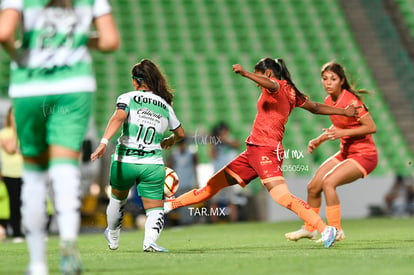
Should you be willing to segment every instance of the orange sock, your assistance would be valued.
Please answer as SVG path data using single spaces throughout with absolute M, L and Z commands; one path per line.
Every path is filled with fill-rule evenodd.
M 272 188 L 269 192 L 271 196 L 276 202 L 290 210 L 294 212 L 303 220 L 314 228 L 321 232 L 325 229 L 326 225 L 319 215 L 315 213 L 306 202 L 296 197 L 290 193 L 288 189 L 286 184 L 279 184 Z
M 172 200 L 171 201 L 172 209 L 175 209 L 181 207 L 195 204 L 209 200 L 212 197 L 219 191 L 224 188 L 229 186 L 224 173 L 224 170 L 220 170 L 220 171 L 210 178 L 205 187 L 198 189 L 194 189 Z
M 312 232 L 317 229 L 310 224 L 305 222 L 304 229 L 310 232 Z M 320 211 L 320 207 L 316 207 L 318 208 L 311 208 L 315 213 L 319 215 Z
M 342 230 L 341 223 L 341 209 L 340 204 L 336 205 L 328 206 L 326 208 L 326 213 L 328 224 L 335 227 L 339 230 Z

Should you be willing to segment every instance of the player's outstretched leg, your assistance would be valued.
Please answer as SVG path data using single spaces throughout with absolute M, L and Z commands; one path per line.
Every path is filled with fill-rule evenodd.
M 317 238 L 317 234 L 318 234 L 316 229 L 311 231 L 309 231 L 304 227 L 306 226 L 302 226 L 300 229 L 295 231 L 291 232 L 285 234 L 286 239 L 293 241 L 297 241 L 303 238 L 307 238 L 311 240 L 316 240 Z
M 335 241 L 336 234 L 336 230 L 334 227 L 326 225 L 319 215 L 314 212 L 306 202 L 298 198 L 290 193 L 288 189 L 287 184 L 283 182 L 279 182 L 276 184 L 268 184 L 266 185 L 272 198 L 281 205 L 294 212 L 303 220 L 307 223 L 311 225 L 315 228 L 322 233 L 322 239 L 326 248 L 331 247 Z
M 209 200 L 213 196 L 222 189 L 229 186 L 224 170 L 223 168 L 210 178 L 207 183 L 203 188 L 198 189 L 194 189 L 176 198 L 171 199 L 167 200 L 164 204 L 164 211 L 166 214 L 175 209 L 180 207 L 187 206 L 195 204 Z
M 306 223 L 298 230 L 286 233 L 285 235 L 286 239 L 293 241 L 297 241 L 303 238 L 306 238 L 312 240 L 316 240 L 318 234 L 317 229 L 308 223 L 304 222 Z M 317 214 L 319 214 L 320 210 L 320 207 L 311 209 Z

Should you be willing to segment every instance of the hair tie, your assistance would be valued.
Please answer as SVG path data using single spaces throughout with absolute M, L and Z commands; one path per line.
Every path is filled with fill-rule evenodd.
M 275 62 L 279 65 L 280 65 L 279 60 L 277 57 L 276 59 L 274 59 Z
M 139 77 L 132 75 L 132 79 L 133 78 L 140 81 L 144 79 L 145 78 Z

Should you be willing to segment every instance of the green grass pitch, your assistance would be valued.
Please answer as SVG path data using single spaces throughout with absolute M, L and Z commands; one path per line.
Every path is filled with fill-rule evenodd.
M 250 222 L 233 224 L 201 225 L 179 228 L 166 228 L 158 243 L 170 249 L 170 253 L 142 253 L 143 231 L 130 231 L 121 233 L 120 248 L 115 251 L 110 251 L 102 234 L 81 234 L 79 245 L 84 268 L 84 274 L 114 274 L 118 275 L 133 274 L 179 274 L 210 274 L 214 275 L 225 274 L 336 274 L 357 275 L 362 274 L 389 275 L 414 274 L 414 219 L 372 218 L 374 219 L 343 220 L 343 225 L 347 237 L 345 241 L 338 242 L 331 248 L 327 249 L 320 243 L 308 240 L 293 242 L 285 240 L 284 233 L 301 227 L 300 221 L 269 223 L 256 223 Z M 16 244 L 6 241 L 0 244 L 0 274 L 23 274 L 28 261 L 26 244 Z M 48 241 L 48 254 L 50 274 L 59 274 L 58 236 L 51 236 Z

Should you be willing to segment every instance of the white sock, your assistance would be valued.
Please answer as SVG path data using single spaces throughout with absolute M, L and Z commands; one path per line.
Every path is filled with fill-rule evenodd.
M 106 211 L 108 228 L 111 230 L 115 230 L 120 228 L 121 226 L 125 210 L 125 205 L 127 201 L 126 199 L 122 200 L 119 200 L 112 197 L 111 196 Z
M 50 176 L 53 183 L 55 202 L 55 206 L 59 231 L 61 241 L 62 240 L 66 240 L 75 241 L 78 236 L 80 224 L 80 209 L 81 205 L 80 192 L 80 172 L 78 167 L 73 164 L 67 163 L 59 163 L 51 166 L 50 170 Z
M 46 252 L 46 244 L 45 240 L 46 236 L 46 224 L 47 220 L 46 209 L 47 179 L 47 171 L 36 171 L 23 169 L 23 181 L 21 197 L 22 199 L 22 221 L 25 232 L 26 239 L 30 257 L 29 268 L 45 267 L 47 263 Z
M 155 243 L 158 239 L 164 227 L 164 213 L 162 209 L 156 208 L 152 208 L 154 209 L 150 209 L 146 210 L 146 214 L 147 218 L 145 225 L 145 229 L 144 244 Z

